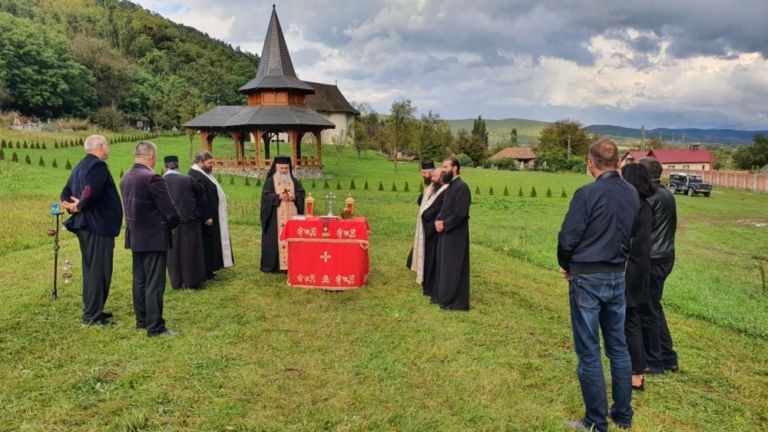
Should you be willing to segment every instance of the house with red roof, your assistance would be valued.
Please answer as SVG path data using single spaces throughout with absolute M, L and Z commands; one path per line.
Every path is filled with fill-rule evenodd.
M 664 169 L 673 170 L 690 170 L 711 171 L 714 164 L 714 161 L 711 153 L 705 149 L 700 149 L 697 145 L 693 145 L 686 149 L 656 149 L 649 151 L 647 155 L 656 158 L 662 165 Z

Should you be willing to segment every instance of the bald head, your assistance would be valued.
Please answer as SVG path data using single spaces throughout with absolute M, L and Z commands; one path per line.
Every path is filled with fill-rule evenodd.
M 617 146 L 613 141 L 607 138 L 602 138 L 591 145 L 588 158 L 597 170 L 604 171 L 617 170 L 619 162 L 619 154 Z
M 149 141 L 141 141 L 136 145 L 134 153 L 134 159 L 136 163 L 139 163 L 153 169 L 155 165 L 156 161 L 157 151 L 157 146 L 153 143 Z
M 109 155 L 109 147 L 107 139 L 101 135 L 90 135 L 85 139 L 84 144 L 84 149 L 87 154 L 91 154 L 97 157 L 102 160 L 106 160 Z

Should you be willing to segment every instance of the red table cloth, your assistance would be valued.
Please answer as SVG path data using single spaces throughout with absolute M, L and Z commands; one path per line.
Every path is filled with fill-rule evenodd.
M 369 271 L 368 238 L 369 226 L 364 216 L 349 220 L 313 217 L 304 219 L 295 219 L 289 220 L 280 235 L 280 240 L 288 240 L 288 284 L 297 287 L 333 290 L 343 290 L 356 289 L 366 284 Z

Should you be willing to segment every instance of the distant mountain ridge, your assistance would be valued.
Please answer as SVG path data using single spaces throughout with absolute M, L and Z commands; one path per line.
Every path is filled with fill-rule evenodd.
M 726 129 L 707 129 L 685 128 L 678 129 L 668 128 L 657 128 L 645 130 L 645 139 L 660 138 L 669 144 L 682 146 L 687 143 L 720 144 L 739 146 L 752 144 L 754 134 L 763 134 L 768 135 L 768 130 L 757 130 L 749 131 Z M 540 131 L 551 124 L 551 122 L 525 119 L 509 118 L 507 119 L 485 119 L 487 129 L 491 146 L 500 143 L 509 142 L 512 128 L 516 128 L 518 133 L 518 142 L 522 145 L 532 144 L 537 141 Z M 609 137 L 625 145 L 639 141 L 641 137 L 640 129 L 609 125 L 591 125 L 586 128 L 596 135 Z M 471 131 L 475 118 L 461 119 L 446 120 L 454 132 L 463 129 Z

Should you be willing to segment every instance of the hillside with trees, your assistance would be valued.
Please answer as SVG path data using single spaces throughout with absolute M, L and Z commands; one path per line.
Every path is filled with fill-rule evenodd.
M 127 1 L 113 0 L 0 0 L 0 88 L 0 110 L 16 112 L 45 119 L 63 117 L 88 118 L 103 127 L 113 129 L 128 122 L 142 119 L 150 122 L 153 127 L 170 128 L 177 126 L 215 104 L 241 104 L 245 101 L 236 89 L 255 75 L 259 56 L 242 51 L 190 27 L 177 24 Z

